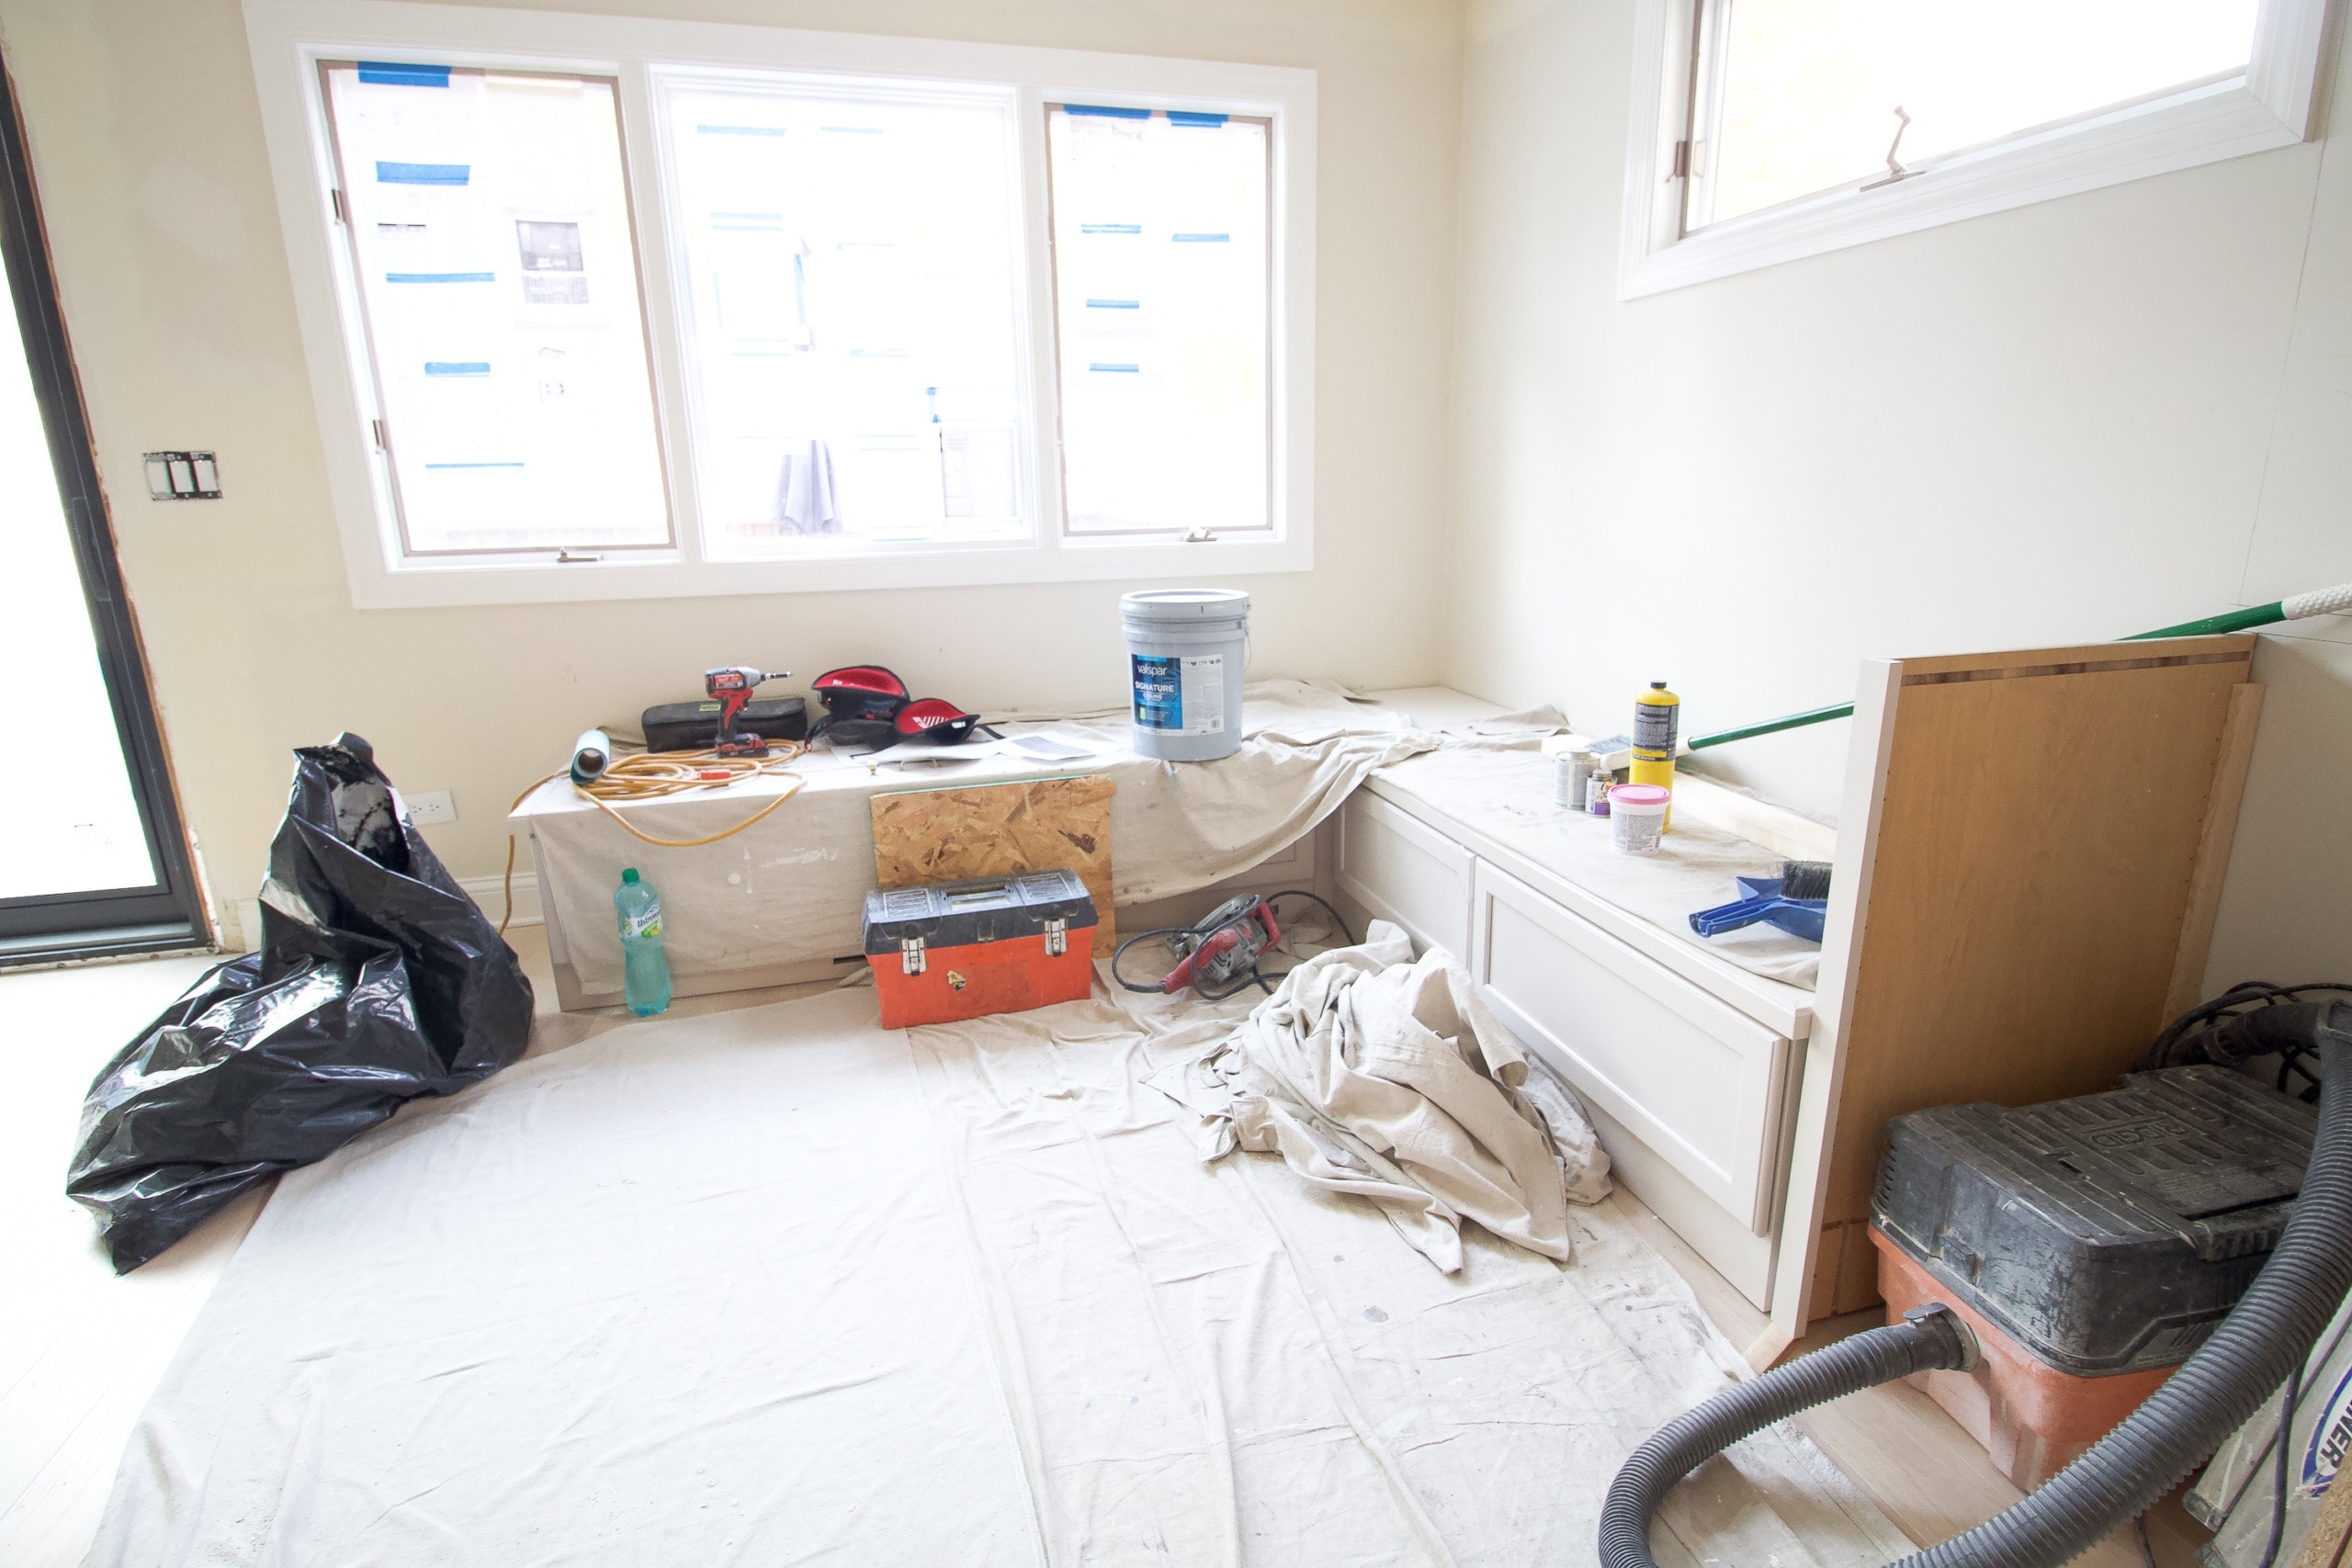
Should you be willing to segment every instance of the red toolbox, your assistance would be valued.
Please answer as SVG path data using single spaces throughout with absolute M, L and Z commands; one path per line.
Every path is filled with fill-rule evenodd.
M 1086 998 L 1091 991 L 1091 947 L 1099 915 L 1078 874 L 1065 870 L 888 889 L 868 893 L 864 910 L 864 952 L 874 971 L 883 1026 L 895 1028 L 962 1020 Z

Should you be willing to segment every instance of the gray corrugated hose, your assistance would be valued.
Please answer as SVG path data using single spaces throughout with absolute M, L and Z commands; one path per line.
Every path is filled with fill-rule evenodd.
M 2261 1406 L 2301 1363 L 2352 1286 L 2352 1002 L 2268 1008 L 2266 1034 L 2300 1028 L 2320 1058 L 2322 1088 L 2316 1139 L 2292 1214 L 2267 1262 L 2229 1316 L 2143 1404 L 2093 1448 L 2010 1508 L 1944 1543 L 1902 1560 L 1894 1568 L 2057 1568 L 2091 1548 L 2115 1525 L 2141 1515 Z M 1923 1310 L 1906 1323 L 1853 1337 L 1726 1391 L 1668 1424 L 1626 1461 L 1611 1486 L 1600 1519 L 1600 1555 L 1609 1568 L 1657 1568 L 1647 1546 L 1651 1516 L 1672 1485 L 1710 1456 L 1757 1430 L 1827 1400 L 1920 1371 L 1963 1366 L 1973 1350 L 1950 1312 Z

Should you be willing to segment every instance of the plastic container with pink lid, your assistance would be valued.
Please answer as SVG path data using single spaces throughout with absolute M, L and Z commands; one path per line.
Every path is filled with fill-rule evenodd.
M 1659 851 L 1670 796 L 1669 789 L 1653 784 L 1626 784 L 1614 786 L 1609 792 L 1610 818 L 1612 844 L 1619 852 L 1650 855 Z

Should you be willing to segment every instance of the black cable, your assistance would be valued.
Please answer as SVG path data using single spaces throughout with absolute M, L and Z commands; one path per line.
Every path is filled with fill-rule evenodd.
M 1344 918 L 1336 908 L 1317 895 L 1304 889 L 1287 889 L 1267 896 L 1265 902 L 1271 907 L 1278 900 L 1286 897 L 1303 897 L 1318 906 L 1329 915 L 1345 939 L 1345 945 L 1355 946 L 1356 941 Z
M 2299 1397 L 2302 1367 L 2300 1360 L 2289 1373 L 2285 1386 L 2276 1445 L 2272 1513 L 2266 1547 L 2256 1568 L 2273 1568 L 2281 1543 L 2286 1521 L 2292 1418 Z

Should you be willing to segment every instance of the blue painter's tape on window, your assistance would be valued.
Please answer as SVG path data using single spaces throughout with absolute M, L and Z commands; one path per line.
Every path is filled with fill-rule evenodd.
M 1148 120 L 1152 118 L 1153 111 L 1144 108 L 1069 104 L 1062 106 L 1066 113 L 1072 116 L 1103 118 L 1135 120 Z
M 1133 363 L 1120 363 L 1091 362 L 1088 367 L 1090 372 L 1109 373 L 1139 373 L 1140 366 Z
M 494 281 L 495 273 L 483 271 L 480 272 L 388 272 L 385 276 L 387 283 L 401 284 L 443 284 L 490 283 Z
M 1139 301 L 1136 299 L 1124 299 L 1090 298 L 1085 301 L 1086 309 L 1121 310 L 1139 310 Z
M 1226 114 L 1170 110 L 1167 117 L 1172 127 L 1220 128 L 1227 123 L 1228 118 Z
M 833 133 L 858 135 L 884 135 L 884 128 L 877 126 L 863 126 L 826 124 L 820 127 L 821 130 Z
M 433 164 L 377 161 L 376 175 L 378 183 L 453 186 L 468 186 L 469 179 L 469 165 L 462 164 Z
M 488 376 L 491 371 L 491 363 L 483 361 L 466 362 L 424 362 L 424 373 L 429 377 L 459 377 Z
M 522 469 L 526 465 L 521 461 L 496 462 L 426 463 L 423 465 L 425 469 L 435 471 Z
M 786 135 L 785 128 L 707 123 L 695 126 L 696 133 L 706 135 L 729 135 L 781 138 Z
M 1081 223 L 1080 231 L 1083 234 L 1131 234 L 1139 235 L 1142 231 L 1141 224 L 1133 223 Z
M 1230 235 L 1225 232 L 1177 232 L 1170 235 L 1172 243 L 1229 243 Z
M 438 88 L 447 88 L 452 70 L 450 66 L 399 62 L 363 62 L 356 65 L 359 82 L 369 84 Z

